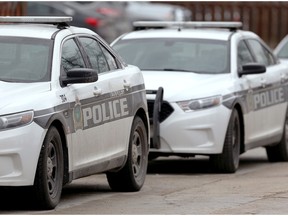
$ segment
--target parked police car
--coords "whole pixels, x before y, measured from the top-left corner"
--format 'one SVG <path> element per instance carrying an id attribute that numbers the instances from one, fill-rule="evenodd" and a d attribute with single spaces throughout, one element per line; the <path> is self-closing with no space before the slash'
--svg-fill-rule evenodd
<path id="1" fill-rule="evenodd" d="M 139 66 L 143 73 L 146 87 L 150 118 L 153 119 L 151 134 L 153 137 L 149 157 L 176 155 L 185 156 L 205 155 L 210 156 L 211 166 L 215 171 L 231 173 L 235 172 L 239 165 L 239 155 L 247 150 L 261 146 L 265 147 L 270 161 L 288 161 L 287 85 L 288 79 L 288 67 L 279 62 L 265 43 L 254 33 L 241 30 L 242 22 L 136 22 L 135 27 L 146 29 L 129 33 L 119 37 L 110 45 L 129 63 Z"/>
<path id="2" fill-rule="evenodd" d="M 145 179 L 148 161 L 149 141 L 149 121 L 147 103 L 142 73 L 137 67 L 125 64 L 111 48 L 95 33 L 87 29 L 74 27 L 66 24 L 73 19 L 69 17 L 0 17 L 0 84 L 1 94 L 0 117 L 0 186 L 30 186 L 35 198 L 36 203 L 43 209 L 51 209 L 57 205 L 61 196 L 62 186 L 75 179 L 93 174 L 106 172 L 109 184 L 114 191 L 137 191 L 141 189 Z"/>

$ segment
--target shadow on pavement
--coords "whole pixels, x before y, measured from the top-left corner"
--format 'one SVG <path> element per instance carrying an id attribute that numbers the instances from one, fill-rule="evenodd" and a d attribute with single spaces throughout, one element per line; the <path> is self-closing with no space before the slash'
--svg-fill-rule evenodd
<path id="1" fill-rule="evenodd" d="M 88 183 L 76 183 L 72 182 L 73 184 L 66 185 L 63 189 L 61 199 L 70 198 L 68 199 L 79 198 L 79 196 L 93 195 L 97 193 L 97 194 L 104 193 L 112 192 L 108 184 L 108 182 L 105 184 L 100 184 L 96 182 L 94 184 L 92 183 L 86 184 Z"/>
<path id="2" fill-rule="evenodd" d="M 189 174 L 193 175 L 200 174 L 217 174 L 211 168 L 209 159 L 208 155 L 207 157 L 202 156 L 200 157 L 191 158 L 171 157 L 160 157 L 154 160 L 149 161 L 148 174 L 178 174 L 176 175 L 185 174 Z M 269 163 L 266 157 L 262 156 L 246 156 L 244 155 L 240 157 L 240 161 L 239 170 L 251 167 L 249 168 L 259 166 L 259 164 L 264 164 Z"/>
<path id="3" fill-rule="evenodd" d="M 33 195 L 30 187 L 7 187 L 3 188 L 0 188 L 0 214 L 8 214 L 10 210 L 14 212 L 12 213 L 16 215 L 18 210 L 20 215 L 22 211 L 36 211 L 36 213 L 40 211 L 42 212 L 33 200 Z M 84 182 L 76 183 L 74 184 L 69 184 L 63 187 L 62 194 L 60 201 L 60 205 L 65 199 L 74 200 L 72 199 L 77 198 L 92 195 L 111 192 L 111 190 L 108 184 L 98 184 L 96 181 L 95 184 L 91 183 L 88 184 Z"/>
<path id="4" fill-rule="evenodd" d="M 148 170 L 148 174 L 190 174 L 207 173 L 211 173 L 209 162 L 209 158 L 202 158 L 200 159 L 194 158 L 168 157 L 169 158 L 163 157 L 161 157 L 154 160 L 150 161 L 149 160 Z"/>
<path id="5" fill-rule="evenodd" d="M 32 198 L 30 187 L 6 187 L 2 188 L 1 186 L 0 191 L 0 195 L 1 193 L 0 200 L 1 203 L 0 208 L 0 215 L 2 210 L 6 211 L 13 210 L 13 214 L 17 214 L 17 210 L 21 211 L 24 210 L 36 210 L 37 208 L 33 203 L 33 196 Z"/>

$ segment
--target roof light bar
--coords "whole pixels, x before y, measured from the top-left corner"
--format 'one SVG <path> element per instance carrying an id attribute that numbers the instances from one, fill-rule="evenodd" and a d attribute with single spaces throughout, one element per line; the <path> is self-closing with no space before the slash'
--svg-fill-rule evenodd
<path id="1" fill-rule="evenodd" d="M 72 21 L 72 17 L 58 16 L 36 16 L 0 16 L 0 22 L 5 23 L 34 23 L 53 24 L 58 24 L 70 22 Z"/>
<path id="2" fill-rule="evenodd" d="M 242 26 L 242 22 L 229 22 L 209 21 L 192 21 L 184 22 L 162 21 L 136 21 L 138 22 L 134 22 L 133 25 L 134 27 L 149 28 L 169 27 L 188 28 L 219 28 L 236 29 L 240 29 Z"/>

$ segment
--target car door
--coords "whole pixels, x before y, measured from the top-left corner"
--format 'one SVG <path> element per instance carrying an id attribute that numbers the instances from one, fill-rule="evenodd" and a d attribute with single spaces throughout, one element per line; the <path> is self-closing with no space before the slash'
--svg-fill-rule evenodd
<path id="1" fill-rule="evenodd" d="M 245 75 L 241 77 L 244 86 L 246 98 L 247 109 L 244 116 L 245 128 L 245 143 L 249 144 L 257 140 L 260 135 L 259 133 L 262 133 L 263 122 L 260 122 L 264 119 L 262 117 L 264 114 L 258 111 L 260 111 L 257 107 L 257 103 L 255 103 L 254 96 L 256 93 L 264 89 L 264 85 L 262 84 L 266 79 L 265 74 L 253 74 L 251 75 Z M 238 71 L 241 71 L 243 65 L 251 63 L 255 63 L 255 60 L 245 40 L 241 40 L 238 45 L 237 55 L 238 57 L 237 63 L 238 65 Z"/>
<path id="2" fill-rule="evenodd" d="M 244 116 L 245 120 L 245 143 L 253 147 L 271 143 L 278 134 L 282 132 L 283 124 L 283 120 L 279 119 L 279 117 L 283 118 L 283 114 L 286 110 L 283 105 L 278 105 L 284 102 L 284 90 L 281 86 L 280 75 L 280 70 L 272 59 L 265 53 L 266 49 L 260 42 L 254 38 L 252 39 L 247 39 L 240 42 L 238 46 L 238 62 L 239 66 L 248 63 L 258 63 L 266 66 L 266 72 L 261 74 L 247 75 L 243 77 L 248 88 L 247 97 L 246 96 L 248 109 L 247 112 Z M 280 114 L 275 117 L 272 113 L 276 113 Z"/>
<path id="3" fill-rule="evenodd" d="M 273 139 L 279 137 L 279 134 L 282 134 L 283 128 L 287 107 L 285 96 L 285 87 L 287 83 L 287 68 L 283 67 L 283 65 L 278 63 L 276 59 L 272 53 L 264 43 L 259 40 L 253 39 L 247 40 L 248 44 L 255 56 L 256 62 L 263 64 L 266 66 L 265 80 L 262 81 L 263 90 L 261 90 L 254 95 L 254 102 L 258 104 L 256 104 L 255 109 L 264 110 L 261 112 L 265 113 L 265 116 L 262 116 L 263 129 L 262 133 L 266 140 L 270 139 L 273 143 Z"/>
<path id="4" fill-rule="evenodd" d="M 89 83 L 73 84 L 67 86 L 65 97 L 67 97 L 70 102 L 72 111 L 74 130 L 71 136 L 72 142 L 72 146 L 69 146 L 70 154 L 72 158 L 70 166 L 74 170 L 80 170 L 85 167 L 93 166 L 102 159 L 101 144 L 105 138 L 104 133 L 105 132 L 103 119 L 102 104 L 110 98 L 109 89 L 109 84 L 106 80 L 100 79 L 98 81 Z M 65 76 L 65 72 L 73 68 L 83 68 L 89 66 L 87 59 L 86 60 L 77 42 L 76 36 L 68 39 L 63 43 L 62 50 L 61 63 L 63 71 L 61 76 Z M 98 93 L 101 88 L 101 94 Z"/>
<path id="5" fill-rule="evenodd" d="M 108 85 L 108 92 L 104 92 L 102 88 L 95 89 L 98 95 L 99 101 L 94 106 L 98 106 L 102 113 L 102 118 L 100 114 L 98 114 L 102 121 L 102 125 L 103 131 L 102 138 L 100 143 L 95 143 L 93 138 L 94 134 L 88 134 L 86 135 L 92 138 L 88 140 L 90 149 L 97 149 L 97 154 L 99 154 L 103 157 L 115 158 L 123 156 L 127 153 L 127 147 L 129 142 L 129 138 L 133 115 L 131 106 L 132 102 L 132 98 L 129 94 L 131 81 L 129 78 L 131 74 L 127 68 L 123 68 L 119 62 L 117 62 L 116 57 L 109 51 L 107 47 L 95 38 L 86 36 L 82 36 L 78 39 L 87 55 L 87 56 L 92 68 L 96 69 L 99 73 L 99 81 L 104 82 Z"/>

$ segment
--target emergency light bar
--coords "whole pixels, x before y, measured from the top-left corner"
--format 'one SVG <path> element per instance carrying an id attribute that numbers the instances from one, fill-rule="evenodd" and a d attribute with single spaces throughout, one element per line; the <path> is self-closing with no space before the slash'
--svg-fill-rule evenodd
<path id="1" fill-rule="evenodd" d="M 226 28 L 232 30 L 240 29 L 242 26 L 242 22 L 229 22 L 209 21 L 190 21 L 184 22 L 178 21 L 172 22 L 174 21 L 136 21 L 138 22 L 133 22 L 133 26 L 136 28 L 165 28 L 169 27 L 186 28 Z"/>
<path id="2" fill-rule="evenodd" d="M 0 16 L 0 23 L 33 23 L 52 24 L 65 24 L 72 21 L 72 17 L 58 16 Z"/>

